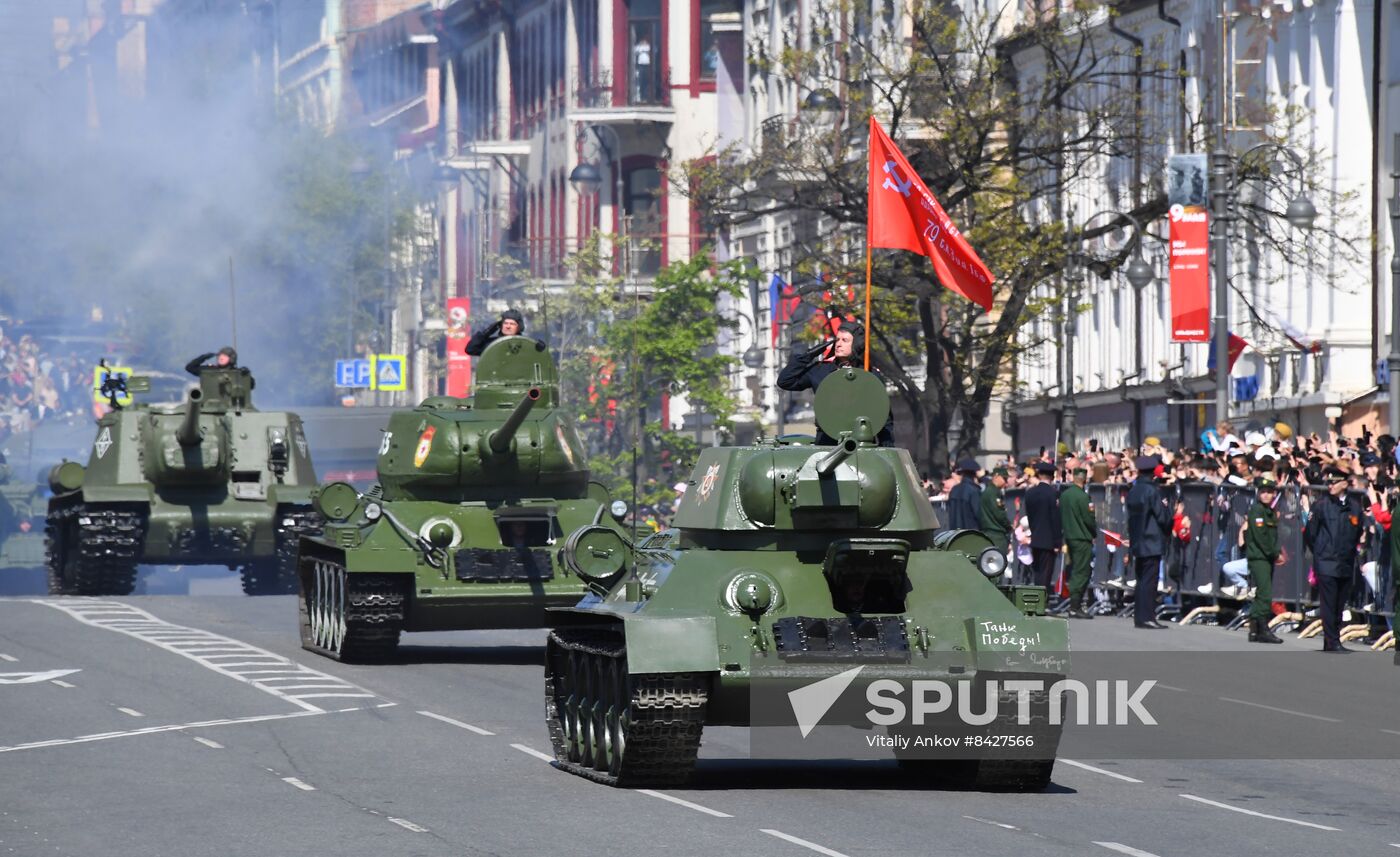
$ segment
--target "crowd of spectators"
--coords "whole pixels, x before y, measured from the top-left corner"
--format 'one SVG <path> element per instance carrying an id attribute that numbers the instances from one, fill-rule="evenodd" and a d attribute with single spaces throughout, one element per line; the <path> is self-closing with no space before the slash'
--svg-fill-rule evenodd
<path id="1" fill-rule="evenodd" d="M 91 393 L 92 363 L 90 356 L 42 347 L 34 336 L 14 330 L 16 322 L 0 319 L 0 443 L 14 434 L 29 431 L 39 422 L 62 417 L 91 417 Z"/>

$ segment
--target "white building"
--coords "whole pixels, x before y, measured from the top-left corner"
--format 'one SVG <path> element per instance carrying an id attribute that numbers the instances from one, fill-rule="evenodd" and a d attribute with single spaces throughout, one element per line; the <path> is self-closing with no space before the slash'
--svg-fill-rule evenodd
<path id="1" fill-rule="evenodd" d="M 1233 377 L 1257 379 L 1258 395 L 1232 401 L 1231 417 L 1238 422 L 1287 423 L 1303 431 L 1324 429 L 1326 406 L 1343 406 L 1349 429 L 1368 419 L 1377 431 L 1375 362 L 1387 352 L 1390 241 L 1385 209 L 1393 151 L 1384 127 L 1393 126 L 1400 92 L 1396 3 L 1384 3 L 1383 31 L 1376 31 L 1373 4 L 1341 0 L 1250 4 L 1226 0 L 1231 18 L 1224 67 L 1231 80 L 1220 86 L 1219 2 L 1121 3 L 1112 33 L 1105 18 L 1099 37 L 1140 42 L 1145 65 L 1172 71 L 1143 81 L 1143 116 L 1152 145 L 1139 154 L 1141 171 L 1135 188 L 1132 158 L 1065 166 L 1063 209 L 1082 219 L 1093 212 L 1129 210 L 1146 194 L 1161 192 L 1169 154 L 1211 151 L 1220 93 L 1226 93 L 1227 150 L 1243 154 L 1295 120 L 1288 142 L 1305 160 L 1316 189 L 1310 196 L 1319 213 L 1315 231 L 1289 235 L 1305 258 L 1291 265 L 1250 231 L 1240 230 L 1231 240 L 1229 329 L 1252 344 L 1234 368 Z M 1088 308 L 1074 317 L 1072 368 L 1051 317 L 1038 320 L 1029 333 L 1047 341 L 1039 356 L 1017 366 L 1025 398 L 1016 403 L 1019 449 L 1030 450 L 1052 442 L 1063 422 L 1066 389 L 1072 382 L 1079 437 L 1120 447 L 1154 434 L 1170 445 L 1192 444 L 1203 427 L 1214 423 L 1214 378 L 1207 373 L 1208 345 L 1170 343 L 1170 301 L 1164 219 L 1147 225 L 1147 254 L 1158 276 L 1138 297 L 1120 272 L 1107 281 L 1089 275 L 1079 299 Z M 1019 75 L 1039 75 L 1040 57 L 1027 50 L 1015 56 Z M 1254 186 L 1242 188 L 1242 203 L 1263 202 Z M 1389 68 L 1376 65 L 1389 39 Z M 1266 201 L 1275 212 L 1282 212 L 1286 198 Z M 1373 254 L 1367 238 L 1375 230 L 1380 242 Z M 1288 235 L 1288 226 L 1278 219 L 1278 235 Z M 1130 54 L 1116 60 L 1129 72 Z"/>

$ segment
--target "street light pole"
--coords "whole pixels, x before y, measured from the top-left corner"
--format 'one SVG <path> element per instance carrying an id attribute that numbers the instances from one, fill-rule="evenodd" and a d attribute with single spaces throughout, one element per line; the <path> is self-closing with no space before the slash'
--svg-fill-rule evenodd
<path id="1" fill-rule="evenodd" d="M 1228 251 L 1228 233 L 1230 216 L 1232 167 L 1230 154 L 1224 150 L 1223 113 L 1222 107 L 1221 127 L 1217 141 L 1218 149 L 1211 154 L 1212 228 L 1211 248 L 1215 290 L 1215 310 L 1213 322 L 1213 351 L 1215 359 L 1216 382 L 1215 423 L 1228 420 L 1230 372 L 1228 354 L 1228 280 L 1229 274 Z"/>
<path id="2" fill-rule="evenodd" d="M 1392 234 L 1392 249 L 1391 272 L 1392 279 L 1391 312 L 1392 319 L 1390 352 L 1387 359 L 1389 374 L 1389 430 L 1392 435 L 1400 436 L 1400 134 L 1396 134 L 1393 141 L 1393 160 L 1391 176 L 1393 183 L 1392 197 L 1389 203 Z"/>

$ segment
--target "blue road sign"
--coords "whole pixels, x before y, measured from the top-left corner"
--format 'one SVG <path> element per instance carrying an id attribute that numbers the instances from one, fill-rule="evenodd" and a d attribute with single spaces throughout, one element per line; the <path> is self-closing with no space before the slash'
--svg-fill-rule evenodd
<path id="1" fill-rule="evenodd" d="M 377 354 L 370 357 L 372 383 L 370 388 L 382 391 L 402 391 L 407 389 L 406 364 L 406 356 L 395 354 Z"/>
<path id="2" fill-rule="evenodd" d="M 354 388 L 372 386 L 371 360 L 367 359 L 350 359 L 348 360 L 337 360 L 335 364 L 335 386 L 340 387 Z"/>

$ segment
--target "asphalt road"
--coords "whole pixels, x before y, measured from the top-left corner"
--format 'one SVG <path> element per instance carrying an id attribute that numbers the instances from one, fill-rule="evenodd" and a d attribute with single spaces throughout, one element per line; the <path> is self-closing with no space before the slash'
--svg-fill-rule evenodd
<path id="1" fill-rule="evenodd" d="M 551 768 L 542 701 L 543 631 L 407 635 L 398 663 L 373 667 L 337 665 L 298 648 L 293 598 L 152 596 L 115 599 L 0 599 L 0 855 L 478 855 L 943 855 L 1103 855 L 1400 853 L 1400 700 L 1390 655 L 1323 656 L 1316 641 L 1291 641 L 1283 648 L 1299 672 L 1275 678 L 1299 688 L 1288 706 L 1240 710 L 1240 718 L 1260 715 L 1301 730 L 1324 720 L 1348 720 L 1357 699 L 1393 728 L 1367 723 L 1385 759 L 1344 761 L 1277 759 L 1245 761 L 1060 759 L 1047 793 L 1027 795 L 938 790 L 886 762 L 810 763 L 749 761 L 746 730 L 708 729 L 696 782 L 689 789 L 660 792 L 614 790 Z M 1179 628 L 1151 635 L 1133 631 L 1124 620 L 1100 619 L 1073 627 L 1076 649 L 1245 650 L 1242 635 L 1214 628 Z M 1195 726 L 1211 735 L 1216 709 Z"/>

